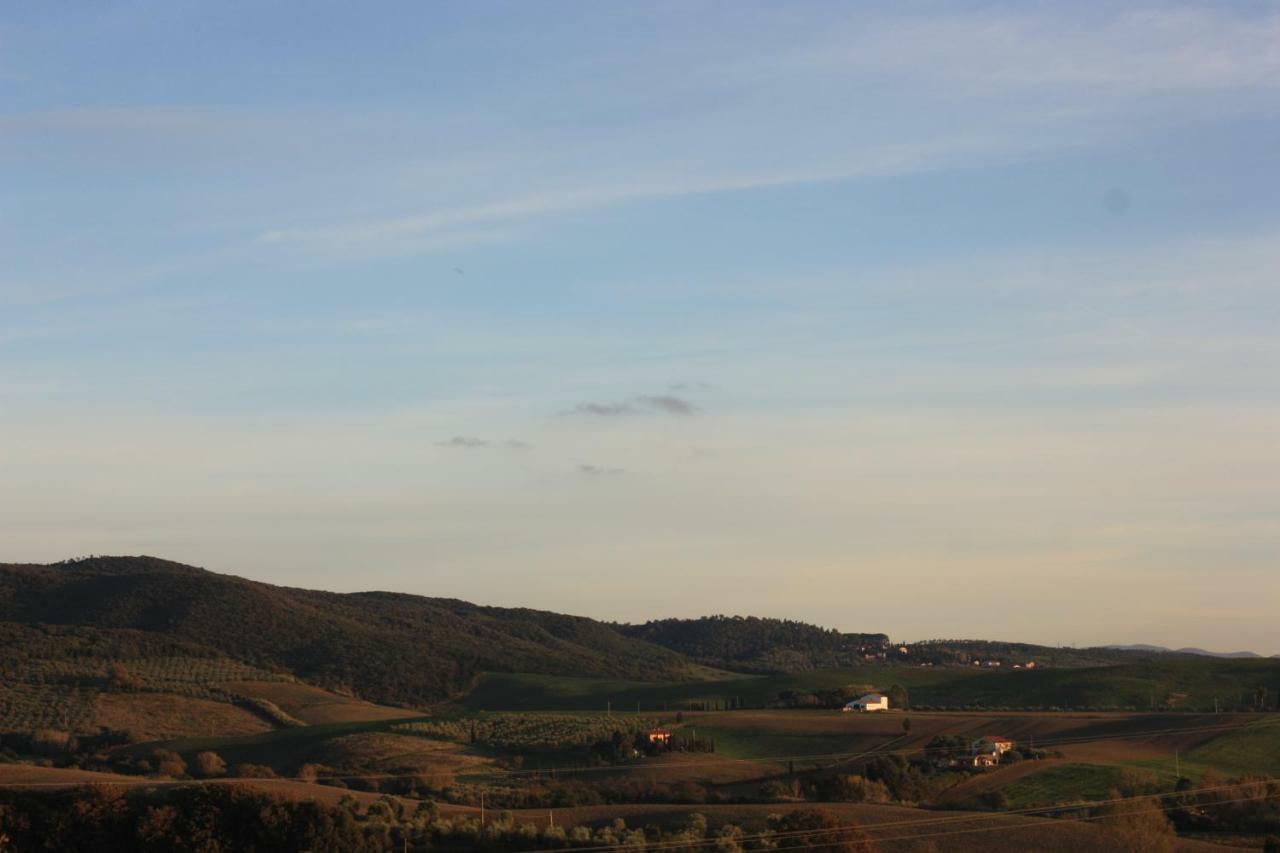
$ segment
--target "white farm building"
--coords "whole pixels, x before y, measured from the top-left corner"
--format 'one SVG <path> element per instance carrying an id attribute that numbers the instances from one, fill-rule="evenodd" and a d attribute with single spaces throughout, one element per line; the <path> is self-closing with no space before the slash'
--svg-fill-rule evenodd
<path id="1" fill-rule="evenodd" d="M 889 709 L 889 700 L 886 695 L 875 693 L 871 693 L 862 696 L 846 704 L 842 710 L 846 712 L 861 712 L 884 711 Z"/>

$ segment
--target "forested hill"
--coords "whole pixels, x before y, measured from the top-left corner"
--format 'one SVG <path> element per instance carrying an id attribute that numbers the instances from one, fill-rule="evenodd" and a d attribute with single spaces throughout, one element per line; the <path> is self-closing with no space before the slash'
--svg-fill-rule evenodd
<path id="1" fill-rule="evenodd" d="M 619 630 L 626 635 L 665 647 L 707 665 L 739 670 L 791 672 L 817 668 L 845 666 L 862 661 L 867 654 L 876 655 L 884 651 L 889 642 L 885 634 L 849 634 L 797 621 L 767 618 L 718 615 L 693 619 L 668 619 L 652 621 L 639 625 L 619 625 Z"/>
<path id="2" fill-rule="evenodd" d="M 0 622 L 87 626 L 99 629 L 132 629 L 214 650 L 246 663 L 287 672 L 323 687 L 348 691 L 372 701 L 418 706 L 458 694 L 482 671 L 605 676 L 645 680 L 681 680 L 697 677 L 700 669 L 675 652 L 622 634 L 606 624 L 589 619 L 533 610 L 483 607 L 456 600 L 377 592 L 342 594 L 274 586 L 148 557 L 102 557 L 49 565 L 0 564 Z"/>

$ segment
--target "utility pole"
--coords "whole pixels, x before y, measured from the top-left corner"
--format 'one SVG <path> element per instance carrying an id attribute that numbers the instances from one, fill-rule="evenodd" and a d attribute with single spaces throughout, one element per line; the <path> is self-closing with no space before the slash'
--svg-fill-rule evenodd
<path id="1" fill-rule="evenodd" d="M 483 790 L 480 793 L 480 823 L 483 828 L 485 821 L 485 794 Z"/>
<path id="2" fill-rule="evenodd" d="M 611 716 L 611 701 L 607 701 L 606 706 L 606 712 L 607 716 Z"/>
<path id="3" fill-rule="evenodd" d="M 1179 753 L 1177 747 L 1175 747 L 1175 775 L 1177 779 L 1181 779 L 1180 766 L 1180 760 Z"/>

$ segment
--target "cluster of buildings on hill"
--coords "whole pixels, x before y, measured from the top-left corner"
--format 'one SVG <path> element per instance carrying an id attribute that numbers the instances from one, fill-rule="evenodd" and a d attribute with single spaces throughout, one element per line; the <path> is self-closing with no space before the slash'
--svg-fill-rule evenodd
<path id="1" fill-rule="evenodd" d="M 987 768 L 997 766 L 1004 755 L 1015 748 L 1015 742 L 1008 738 L 996 735 L 984 735 L 970 743 L 968 755 L 958 755 L 951 750 L 935 755 L 931 759 L 935 766 L 944 767 L 960 767 Z M 890 709 L 890 701 L 887 695 L 879 693 L 868 693 L 844 705 L 841 711 L 864 713 L 886 711 Z"/>
<path id="2" fill-rule="evenodd" d="M 955 756 L 940 756 L 935 758 L 935 762 L 941 760 L 947 767 L 960 766 L 970 766 L 976 768 L 986 768 L 998 765 L 1002 756 L 1013 749 L 1016 744 L 1011 740 L 1002 736 L 992 735 L 985 735 L 971 742 L 969 755 L 961 757 Z"/>
<path id="3" fill-rule="evenodd" d="M 971 662 L 971 666 L 989 668 L 999 668 L 1003 666 L 1003 661 L 999 660 L 980 660 L 976 659 Z M 1037 664 L 1035 660 L 1030 660 L 1024 663 L 1013 663 L 1011 669 L 1032 669 L 1036 668 Z"/>

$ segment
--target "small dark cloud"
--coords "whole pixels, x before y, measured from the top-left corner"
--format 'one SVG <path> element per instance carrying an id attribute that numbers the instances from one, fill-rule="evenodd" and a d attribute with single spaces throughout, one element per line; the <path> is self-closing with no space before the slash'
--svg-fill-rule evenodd
<path id="1" fill-rule="evenodd" d="M 467 436 L 458 435 L 446 441 L 437 442 L 438 446 L 446 447 L 465 448 L 475 448 L 488 446 L 489 442 L 481 439 Z"/>
<path id="2" fill-rule="evenodd" d="M 493 441 L 470 436 L 457 435 L 448 440 L 437 442 L 437 446 L 466 449 L 485 448 L 493 447 L 511 449 L 528 449 L 532 446 L 525 442 L 513 439 L 505 441 Z"/>
<path id="3" fill-rule="evenodd" d="M 638 409 L 630 403 L 581 403 L 569 412 L 573 414 L 582 414 L 606 417 L 615 417 L 629 415 L 638 413 Z"/>
<path id="4" fill-rule="evenodd" d="M 697 408 L 687 400 L 672 395 L 637 396 L 637 401 L 653 409 L 670 414 L 685 416 L 693 415 L 697 412 Z"/>
<path id="5" fill-rule="evenodd" d="M 614 467 L 605 467 L 588 464 L 580 464 L 578 467 L 579 472 L 587 476 L 617 476 L 625 473 L 625 469 Z"/>
<path id="6" fill-rule="evenodd" d="M 606 403 L 594 402 L 581 403 L 567 412 L 570 414 L 587 415 L 603 417 L 620 417 L 652 412 L 681 416 L 690 416 L 698 413 L 698 408 L 688 400 L 674 395 L 639 395 L 627 401 Z"/>

